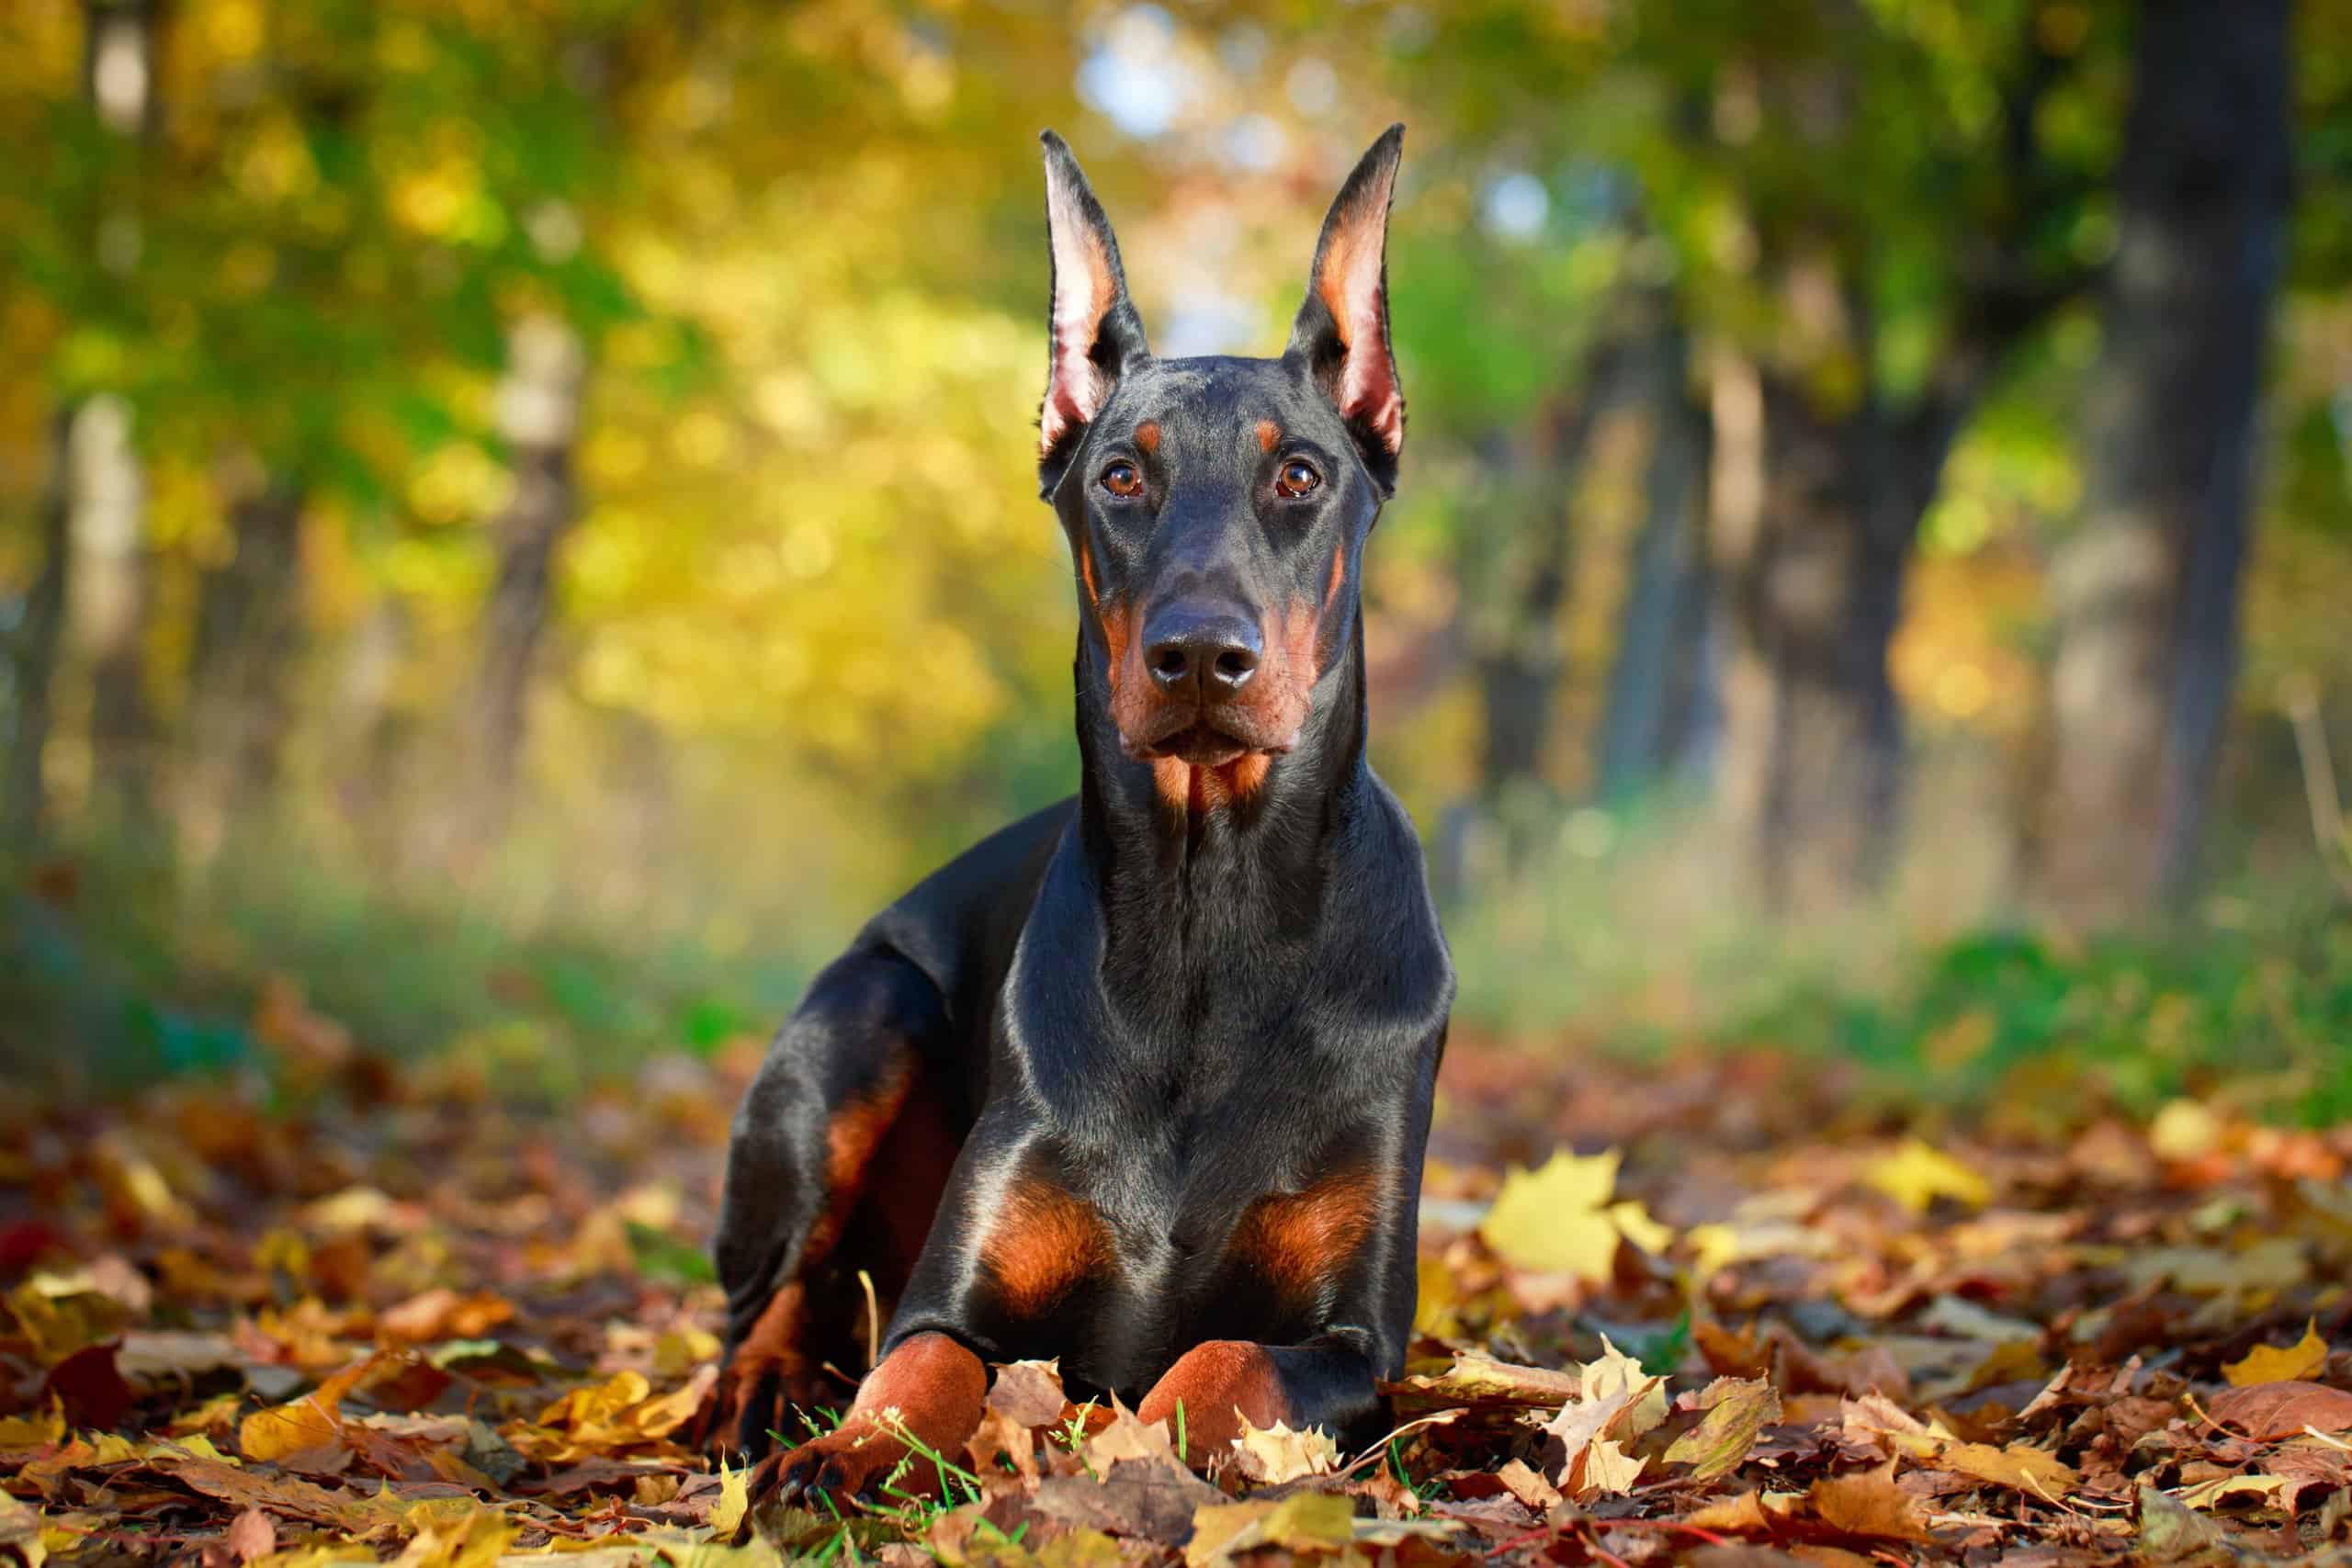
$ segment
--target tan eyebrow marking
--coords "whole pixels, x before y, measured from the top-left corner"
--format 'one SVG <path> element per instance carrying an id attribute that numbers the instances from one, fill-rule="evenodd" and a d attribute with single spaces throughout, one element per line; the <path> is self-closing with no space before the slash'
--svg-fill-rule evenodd
<path id="1" fill-rule="evenodd" d="M 1272 420 L 1260 420 L 1255 426 L 1255 433 L 1262 452 L 1271 453 L 1280 442 L 1282 435 L 1281 428 Z"/>
<path id="2" fill-rule="evenodd" d="M 1160 442 L 1162 430 L 1157 422 L 1147 422 L 1136 426 L 1134 435 L 1136 446 L 1147 454 L 1155 453 Z"/>

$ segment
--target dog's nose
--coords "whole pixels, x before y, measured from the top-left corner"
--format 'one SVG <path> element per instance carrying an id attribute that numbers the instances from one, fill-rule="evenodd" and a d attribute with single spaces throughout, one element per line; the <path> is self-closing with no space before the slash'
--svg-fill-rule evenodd
<path id="1" fill-rule="evenodd" d="M 1201 611 L 1177 605 L 1154 615 L 1146 632 L 1145 660 L 1158 688 L 1172 695 L 1193 688 L 1204 701 L 1216 701 L 1237 694 L 1250 682 L 1260 664 L 1263 646 L 1259 629 L 1249 618 L 1226 611 Z"/>

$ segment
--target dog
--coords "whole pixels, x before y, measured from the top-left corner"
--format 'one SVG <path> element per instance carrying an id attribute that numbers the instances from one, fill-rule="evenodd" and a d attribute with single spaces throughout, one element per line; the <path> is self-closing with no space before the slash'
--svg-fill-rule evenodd
<path id="1" fill-rule="evenodd" d="M 1389 330 L 1384 249 L 1404 129 L 1395 126 L 1367 151 L 1329 209 L 1288 344 L 1278 358 L 1153 358 L 1108 220 L 1066 144 L 1043 133 L 1051 281 L 1049 367 L 1040 418 L 1040 488 L 1069 537 L 1079 606 L 1075 674 L 1079 794 L 987 838 L 876 917 L 819 976 L 772 1046 L 734 1121 L 715 1252 L 729 1306 L 724 1368 L 708 1427 L 714 1444 L 758 1460 L 761 1494 L 798 1502 L 871 1500 L 910 1452 L 907 1438 L 958 1455 L 981 1417 L 990 1362 L 1056 1357 L 1074 1397 L 1118 1396 L 1145 1421 L 1176 1418 L 1195 1467 L 1229 1450 L 1242 1425 L 1317 1427 L 1351 1444 L 1378 1437 L 1382 1380 L 1399 1376 L 1415 1308 L 1419 1185 L 1454 982 L 1412 821 L 1368 765 L 1361 586 L 1366 541 L 1396 481 L 1406 416 Z M 895 1307 L 875 1363 L 836 1430 L 775 1450 L 795 1413 L 826 1404 L 828 1369 L 863 1360 L 867 1282 Z"/>

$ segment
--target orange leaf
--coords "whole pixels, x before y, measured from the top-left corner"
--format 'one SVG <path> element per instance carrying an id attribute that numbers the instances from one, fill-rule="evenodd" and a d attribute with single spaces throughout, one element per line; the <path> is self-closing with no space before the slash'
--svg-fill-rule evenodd
<path id="1" fill-rule="evenodd" d="M 1815 1514 L 1824 1523 L 1845 1535 L 1926 1543 L 1933 1540 L 1912 1496 L 1894 1483 L 1893 1461 L 1876 1471 L 1815 1482 L 1807 1495 Z"/>
<path id="2" fill-rule="evenodd" d="M 2352 1393 L 2301 1380 L 2267 1382 L 2228 1389 L 2214 1396 L 2208 1408 L 2216 1422 L 2238 1426 L 2256 1439 L 2270 1440 L 2301 1435 L 2307 1427 L 2326 1434 L 2352 1430 Z"/>

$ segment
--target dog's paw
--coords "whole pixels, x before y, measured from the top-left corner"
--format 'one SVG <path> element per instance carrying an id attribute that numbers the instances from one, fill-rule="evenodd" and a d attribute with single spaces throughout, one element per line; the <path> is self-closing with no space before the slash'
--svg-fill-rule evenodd
<path id="1" fill-rule="evenodd" d="M 860 1420 L 763 1461 L 752 1482 L 755 1499 L 820 1511 L 829 1500 L 835 1506 L 871 1506 L 887 1501 L 883 1490 L 910 1452 L 907 1444 L 868 1421 Z M 922 1467 L 917 1465 L 901 1479 L 897 1489 L 910 1492 L 924 1491 Z"/>

